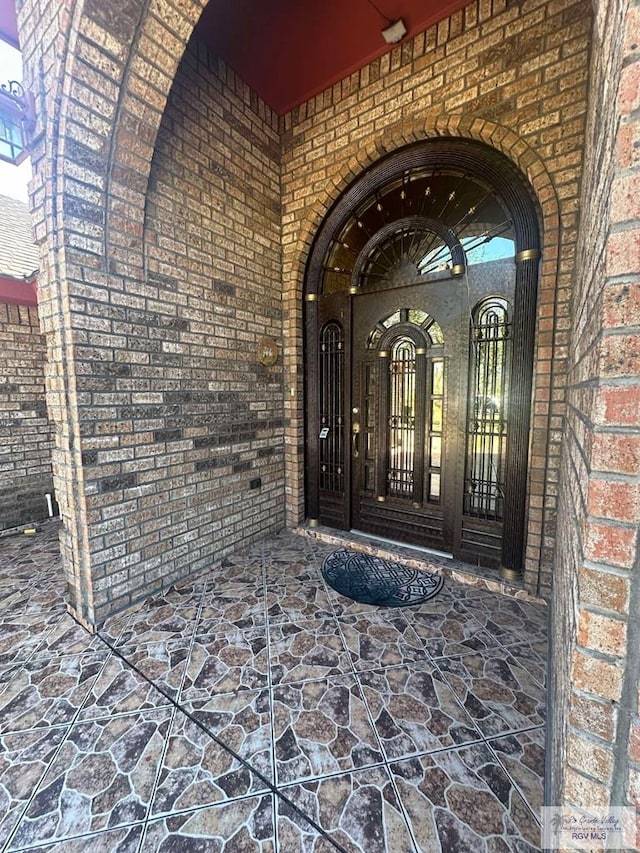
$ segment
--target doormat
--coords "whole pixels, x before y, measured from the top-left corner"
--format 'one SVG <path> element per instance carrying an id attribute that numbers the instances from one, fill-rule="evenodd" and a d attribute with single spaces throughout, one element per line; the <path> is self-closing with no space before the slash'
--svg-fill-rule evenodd
<path id="1" fill-rule="evenodd" d="M 399 562 L 393 562 L 374 556 L 345 549 L 338 549 L 325 558 L 322 568 L 323 577 L 332 588 L 343 595 L 357 602 L 387 607 L 399 607 L 422 603 L 436 595 L 444 585 L 444 577 L 409 568 Z"/>

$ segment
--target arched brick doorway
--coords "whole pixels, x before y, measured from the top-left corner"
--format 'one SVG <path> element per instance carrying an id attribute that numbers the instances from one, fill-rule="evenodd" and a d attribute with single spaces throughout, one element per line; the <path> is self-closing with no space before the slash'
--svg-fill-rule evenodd
<path id="1" fill-rule="evenodd" d="M 472 563 L 503 568 L 509 577 L 521 572 L 523 559 L 533 346 L 540 238 L 536 209 L 527 182 L 504 156 L 484 145 L 464 140 L 441 139 L 424 142 L 398 151 L 371 167 L 346 190 L 320 226 L 310 255 L 305 282 L 306 332 L 306 501 L 309 520 L 442 550 Z"/>

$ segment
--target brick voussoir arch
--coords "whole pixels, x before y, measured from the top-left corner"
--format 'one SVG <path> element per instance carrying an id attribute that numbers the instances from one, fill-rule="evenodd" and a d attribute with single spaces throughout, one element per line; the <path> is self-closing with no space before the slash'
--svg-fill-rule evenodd
<path id="1" fill-rule="evenodd" d="M 117 97 L 108 128 L 103 131 L 105 142 L 102 150 L 96 152 L 94 173 L 104 181 L 100 199 L 102 231 L 102 255 L 105 271 L 137 276 L 143 273 L 143 248 L 141 236 L 145 215 L 147 189 L 156 141 L 168 97 L 187 43 L 206 4 L 206 0 L 173 3 L 168 0 L 142 0 L 138 5 L 119 2 L 106 4 L 101 0 L 80 0 L 75 4 L 68 45 L 61 75 L 59 124 L 54 135 L 55 157 L 58 187 L 63 188 L 65 164 L 78 139 L 66 129 L 65 118 L 69 113 L 73 86 L 84 40 L 91 42 L 110 57 L 111 82 L 117 90 Z M 57 224 L 59 234 L 67 226 L 69 219 L 60 211 Z M 120 261 L 115 264 L 109 263 L 114 257 Z"/>
<path id="2" fill-rule="evenodd" d="M 461 114 L 445 115 L 438 113 L 415 120 L 405 120 L 384 130 L 382 134 L 361 144 L 356 155 L 337 167 L 327 182 L 327 188 L 307 211 L 298 231 L 296 243 L 290 251 L 292 281 L 285 282 L 285 286 L 295 287 L 301 299 L 307 261 L 311 246 L 308 235 L 315 235 L 329 209 L 350 184 L 367 168 L 383 157 L 404 146 L 431 138 L 448 136 L 480 141 L 501 152 L 512 161 L 529 181 L 537 198 L 541 213 L 543 231 L 542 242 L 544 255 L 546 223 L 557 223 L 559 216 L 559 205 L 552 179 L 543 162 L 529 145 L 513 131 L 506 127 L 478 117 Z"/>
<path id="3" fill-rule="evenodd" d="M 42 279 L 43 312 L 51 358 L 51 343 L 54 339 L 63 365 L 61 381 L 47 392 L 56 427 L 55 480 L 66 522 L 65 569 L 69 581 L 74 615 L 89 628 L 95 624 L 88 529 L 85 522 L 88 491 L 83 464 L 79 412 L 73 401 L 77 396 L 74 343 L 70 305 L 76 280 L 80 283 L 83 269 L 105 274 L 102 286 L 111 286 L 110 274 L 141 281 L 144 277 L 142 230 L 145 218 L 146 196 L 156 139 L 171 86 L 188 40 L 206 3 L 168 0 L 113 0 L 77 0 L 71 5 L 68 29 L 59 35 L 60 54 L 55 67 L 50 68 L 48 102 L 59 104 L 47 119 L 48 127 L 34 151 L 34 162 L 44 158 L 53 164 L 49 211 L 35 209 L 34 213 L 45 221 L 47 240 Z M 96 52 L 104 58 L 103 72 L 116 96 L 111 112 L 103 101 L 102 111 L 87 98 L 80 112 L 75 109 L 76 82 L 83 91 L 83 65 L 90 65 Z M 88 190 L 78 204 L 77 187 L 67 196 L 67 174 L 74 180 L 76 171 L 82 175 Z M 49 315 L 64 319 L 52 326 Z M 85 113 L 86 128 L 78 123 Z"/>

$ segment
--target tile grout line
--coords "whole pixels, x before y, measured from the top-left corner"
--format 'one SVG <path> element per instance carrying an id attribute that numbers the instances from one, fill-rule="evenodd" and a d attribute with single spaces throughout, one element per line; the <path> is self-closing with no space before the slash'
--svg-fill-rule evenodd
<path id="1" fill-rule="evenodd" d="M 500 766 L 504 771 L 506 775 L 513 787 L 521 797 L 527 808 L 532 815 L 538 827 L 541 828 L 541 823 L 540 819 L 534 810 L 524 792 L 512 776 L 507 766 L 501 759 L 498 751 L 493 748 L 491 741 L 485 741 L 491 752 L 496 758 Z M 527 732 L 546 728 L 543 726 L 539 726 L 534 729 L 528 729 L 523 731 Z M 506 737 L 524 732 L 517 733 L 509 733 Z"/>
<path id="2" fill-rule="evenodd" d="M 466 711 L 462 702 L 449 683 L 446 672 L 443 672 L 438 665 L 438 670 L 444 679 L 446 684 L 453 695 L 456 701 L 469 718 L 480 735 L 481 742 L 488 747 L 497 760 L 499 765 L 503 770 L 512 786 L 522 798 L 528 810 L 533 816 L 538 826 L 539 821 L 528 801 L 521 790 L 519 785 L 514 780 L 506 767 L 500 759 L 498 754 L 491 746 L 490 741 L 499 739 L 505 737 L 513 736 L 517 734 L 545 728 L 545 723 L 522 728 L 517 730 L 510 730 L 494 735 L 490 738 L 484 734 L 476 724 L 474 719 Z"/>
<path id="3" fill-rule="evenodd" d="M 271 663 L 270 622 L 268 618 L 266 557 L 264 544 L 261 544 L 261 569 L 262 573 L 263 609 L 265 620 L 265 631 L 267 658 L 267 690 L 269 709 L 269 728 L 271 744 L 270 749 L 274 786 L 278 788 L 278 775 L 276 759 L 273 697 Z M 274 830 L 274 843 L 275 853 L 278 853 L 280 847 L 277 826 L 277 819 L 278 813 L 275 795 L 272 802 L 272 818 Z"/>
<path id="4" fill-rule="evenodd" d="M 149 798 L 149 804 L 142 830 L 137 850 L 143 850 L 149 827 L 152 820 L 151 810 L 158 788 L 163 765 L 168 751 L 170 741 L 177 715 L 181 708 L 177 701 L 181 698 L 182 690 L 186 679 L 188 662 L 193 645 L 197 626 L 202 609 L 205 595 L 206 583 L 200 595 L 200 600 L 197 609 L 196 617 L 192 628 L 187 653 L 179 687 L 176 693 L 176 704 L 173 706 L 166 737 L 153 786 Z M 132 665 L 122 657 L 127 666 Z"/>
<path id="5" fill-rule="evenodd" d="M 30 805 L 41 789 L 47 774 L 66 742 L 85 704 L 90 688 L 87 695 L 76 711 L 71 719 L 67 722 L 58 726 L 39 727 L 43 731 L 58 728 L 66 728 L 65 734 L 61 741 L 54 751 L 38 783 L 33 789 L 18 817 L 14 826 L 3 845 L 2 851 L 8 851 L 12 841 L 17 833 Z M 52 627 L 47 631 L 41 641 L 24 661 L 20 662 L 19 668 L 22 669 L 35 655 L 42 644 L 66 614 L 63 612 Z M 107 657 L 91 682 L 93 686 L 106 665 L 108 659 Z M 3 734 L 11 734 L 20 733 L 19 732 L 7 732 Z"/>
<path id="6" fill-rule="evenodd" d="M 108 660 L 108 655 L 101 667 L 92 680 L 91 686 L 87 691 L 85 698 L 76 711 L 70 721 L 66 724 L 67 728 L 65 735 L 56 749 L 55 749 L 46 769 L 43 773 L 38 783 L 34 788 L 19 817 L 15 825 L 11 831 L 2 849 L 2 853 L 9 851 L 10 845 L 16 835 L 30 805 L 41 790 L 44 781 L 49 771 L 63 747 L 66 744 L 84 706 L 90 691 L 93 686 L 106 665 Z M 50 839 L 47 843 L 51 843 L 55 839 Z M 54 728 L 50 726 L 49 729 Z"/>
<path id="7" fill-rule="evenodd" d="M 409 816 L 402 799 L 387 756 L 386 750 L 378 732 L 372 713 L 362 687 L 357 669 L 344 635 L 334 602 L 328 592 L 328 585 L 321 568 L 324 562 L 314 553 L 315 562 L 320 562 L 320 576 L 337 624 L 341 639 L 349 657 L 353 677 L 366 711 L 367 716 L 375 738 L 380 748 L 380 753 L 383 760 L 381 764 L 371 766 L 383 766 L 385 770 L 393 791 L 399 811 L 402 816 L 415 851 L 419 851 L 420 847 L 415 836 Z"/>
<path id="8" fill-rule="evenodd" d="M 286 803 L 295 813 L 299 815 L 341 853 L 348 853 L 344 847 L 329 835 L 326 831 L 307 815 L 292 801 L 281 792 L 275 784 L 271 782 L 259 771 L 227 745 L 214 733 L 188 711 L 181 706 L 159 686 L 154 683 L 134 665 L 127 661 L 117 649 L 109 644 L 105 638 L 101 637 L 102 641 L 128 666 L 135 671 L 156 690 L 162 694 L 171 704 L 185 715 L 199 728 L 250 772 L 263 782 L 271 793 Z M 274 826 L 274 838 L 278 827 Z"/>
<path id="9" fill-rule="evenodd" d="M 271 626 L 268 616 L 267 579 L 265 556 L 266 548 L 262 548 L 262 576 L 261 583 L 263 598 L 263 607 L 265 630 L 267 642 L 267 656 L 268 676 L 267 687 L 269 696 L 271 739 L 271 749 L 274 777 L 274 785 L 268 785 L 272 795 L 272 812 L 274 824 L 274 839 L 277 852 L 278 846 L 277 817 L 277 803 L 279 798 L 286 802 L 312 826 L 318 830 L 334 846 L 342 850 L 340 846 L 297 807 L 287 799 L 284 793 L 288 788 L 299 787 L 310 781 L 318 781 L 341 775 L 345 771 L 338 771 L 280 785 L 277 781 L 277 767 L 275 749 L 275 739 L 273 705 L 273 683 L 271 667 L 271 648 L 269 643 Z M 252 767 L 249 763 L 238 756 L 208 729 L 205 724 L 201 724 L 180 705 L 182 691 L 186 682 L 188 657 L 183 670 L 175 700 L 166 695 L 165 691 L 146 676 L 133 664 L 129 662 L 120 648 L 114 648 L 98 634 L 98 639 L 110 648 L 112 653 L 121 659 L 127 666 L 135 671 L 157 691 L 167 699 L 172 707 L 172 715 L 168 731 L 170 735 L 172 728 L 173 720 L 178 718 L 178 712 L 192 719 L 194 723 L 227 752 L 248 768 L 251 775 L 255 776 L 264 781 L 261 773 Z M 438 754 L 443 752 L 460 750 L 473 744 L 482 743 L 489 747 L 490 752 L 499 766 L 505 773 L 512 787 L 524 801 L 529 812 L 531 812 L 537 825 L 538 820 L 518 784 L 514 780 L 497 752 L 492 746 L 492 742 L 518 733 L 543 729 L 544 725 L 532 725 L 521 729 L 489 735 L 480 734 L 479 739 L 468 743 L 460 743 L 434 750 L 414 753 L 408 758 L 414 758 L 423 755 Z M 376 738 L 376 742 L 380 743 L 380 739 L 376 728 L 373 724 L 371 710 L 363 691 L 360 676 L 371 670 L 357 671 L 353 658 L 344 638 L 340 618 L 336 614 L 336 603 L 329 595 L 329 605 L 338 626 L 343 646 L 349 656 L 350 667 L 352 675 L 344 674 L 348 677 L 355 676 L 355 681 L 364 704 L 368 718 Z M 78 721 L 78 717 L 85 706 L 88 698 L 88 693 L 83 702 L 71 721 L 58 728 L 66 727 L 67 731 L 43 775 L 40 783 L 36 788 L 19 817 L 16 826 L 9 837 L 7 844 L 14 838 L 17 831 L 36 792 L 42 789 L 42 783 L 51 765 L 67 741 L 73 728 Z M 471 721 L 473 729 L 477 729 L 475 722 L 468 714 L 461 700 L 449 685 L 447 679 L 447 674 L 441 671 L 436 660 L 430 654 L 422 637 L 418 634 L 418 639 L 425 652 L 424 661 L 411 662 L 409 665 L 413 666 L 426 663 L 433 667 L 444 679 L 444 683 L 453 696 L 457 705 L 464 711 Z M 388 772 L 398 804 L 408 826 L 412 843 L 416 844 L 415 838 L 408 820 L 404 812 L 404 807 L 399 795 L 390 766 L 394 762 L 406 759 L 389 759 L 382 743 L 381 748 L 382 762 L 369 765 L 369 767 L 384 767 Z M 147 836 L 148 829 L 152 819 L 149 810 L 145 819 L 125 826 L 141 826 L 142 830 L 138 850 L 142 847 Z M 192 649 L 199 619 L 206 596 L 206 583 L 201 594 L 196 617 L 189 644 L 189 650 Z M 301 683 L 329 680 L 345 676 L 339 673 L 332 676 L 326 676 L 313 679 L 303 679 Z M 508 646 L 499 639 L 491 635 L 496 644 L 496 649 L 511 653 Z M 157 789 L 158 782 L 162 767 L 162 759 L 149 801 L 151 805 Z M 314 552 L 309 554 L 312 558 L 315 565 L 322 561 L 322 555 Z M 399 663 L 388 667 L 376 667 L 376 670 L 388 670 L 408 665 Z M 28 659 L 32 659 L 45 641 L 44 637 Z M 405 624 L 412 626 L 406 614 L 400 613 L 399 615 Z M 257 796 L 253 794 L 226 801 L 231 802 Z M 125 625 L 114 642 L 115 647 L 126 629 Z M 106 665 L 106 660 L 94 678 L 99 678 Z M 47 636 L 60 624 L 61 618 L 54 623 Z M 163 749 L 163 757 L 168 747 L 168 736 Z M 322 576 L 318 580 L 326 586 L 326 582 Z M 79 836 L 69 837 L 82 837 L 94 833 L 83 833 Z M 185 809 L 183 813 L 189 813 L 196 809 Z M 468 653 L 478 653 L 478 650 L 469 649 Z M 367 614 L 343 614 L 343 616 L 353 615 L 357 616 Z M 42 846 L 52 842 L 43 841 Z M 525 665 L 517 661 L 521 667 Z M 22 667 L 27 662 L 22 662 Z M 543 690 L 545 685 L 540 685 Z"/>
<path id="10" fill-rule="evenodd" d="M 451 686 L 444 672 L 438 666 L 438 670 L 444 679 L 447 686 L 458 704 L 467 715 L 480 735 L 482 743 L 488 747 L 491 753 L 497 760 L 499 765 L 503 770 L 512 786 L 521 797 L 528 810 L 534 818 L 537 826 L 541 825 L 532 807 L 517 783 L 515 781 L 495 750 L 491 747 L 490 740 L 496 740 L 500 738 L 512 736 L 521 733 L 546 728 L 544 723 L 512 731 L 509 731 L 495 735 L 490 738 L 483 734 L 476 722 L 466 710 L 461 700 Z"/>

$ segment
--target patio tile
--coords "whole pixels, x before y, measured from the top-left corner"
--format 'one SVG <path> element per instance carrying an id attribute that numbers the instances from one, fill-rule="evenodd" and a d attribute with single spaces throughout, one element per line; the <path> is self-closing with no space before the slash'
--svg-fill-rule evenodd
<path id="1" fill-rule="evenodd" d="M 296 622 L 288 622 L 272 626 L 269 632 L 270 640 L 271 676 L 274 684 L 324 678 L 332 675 L 352 673 L 350 660 L 335 619 L 309 619 Z"/>
<path id="2" fill-rule="evenodd" d="M 224 745 L 246 761 L 253 768 L 266 779 L 273 783 L 274 777 L 272 752 L 271 711 L 269 690 L 241 690 L 236 693 L 216 695 L 207 700 L 184 704 L 182 709 L 193 717 L 208 731 L 217 737 Z"/>
<path id="3" fill-rule="evenodd" d="M 282 559 L 282 555 L 272 559 L 267 559 L 265 566 L 265 580 L 266 590 L 270 591 L 275 585 L 291 582 L 298 582 L 323 587 L 324 583 L 318 563 L 312 554 L 293 556 L 289 561 Z"/>
<path id="4" fill-rule="evenodd" d="M 0 694 L 1 694 L 3 686 L 7 684 L 11 681 L 23 666 L 23 662 L 15 662 L 7 665 L 0 665 Z"/>
<path id="5" fill-rule="evenodd" d="M 168 605 L 176 610 L 180 610 L 183 608 L 196 608 L 203 602 L 206 586 L 206 581 L 203 577 L 201 580 L 196 581 L 189 579 L 184 582 L 174 584 L 157 597 L 150 599 L 147 603 L 155 607 L 161 608 Z"/>
<path id="6" fill-rule="evenodd" d="M 224 748 L 211 736 L 207 730 L 181 711 L 177 711 L 173 720 L 156 788 L 151 805 L 150 816 L 168 814 L 228 800 L 232 800 L 266 792 L 268 788 L 264 781 L 234 756 L 230 750 Z"/>
<path id="7" fill-rule="evenodd" d="M 108 652 L 100 651 L 81 654 L 38 658 L 28 661 L 0 692 L 0 732 L 24 730 L 39 727 L 47 727 L 71 722 L 87 697 L 94 682 L 108 657 Z"/>
<path id="8" fill-rule="evenodd" d="M 541 809 L 544 804 L 545 736 L 545 728 L 539 728 L 494 739 L 488 741 L 489 746 L 495 751 L 500 762 L 516 785 L 536 817 L 540 819 Z"/>
<path id="9" fill-rule="evenodd" d="M 217 637 L 222 637 L 230 635 L 249 633 L 266 638 L 267 634 L 266 618 L 261 618 L 253 628 L 249 622 L 247 627 L 241 627 L 235 622 L 229 621 L 219 615 L 214 617 L 201 619 L 197 624 L 197 633 L 196 638 L 208 637 L 212 638 Z"/>
<path id="10" fill-rule="evenodd" d="M 302 537 L 292 537 L 292 542 L 287 542 L 277 537 L 269 543 L 265 543 L 264 567 L 266 584 L 268 590 L 271 584 L 281 582 L 286 578 L 293 578 L 311 579 L 320 584 L 321 580 L 320 566 L 317 559 L 312 550 L 307 547 L 305 542 L 295 542 L 293 539 L 302 539 Z"/>
<path id="11" fill-rule="evenodd" d="M 224 559 L 221 564 L 203 576 L 206 595 L 220 585 L 247 584 L 260 589 L 264 583 L 263 561 L 261 556 L 248 558 L 241 554 Z"/>
<path id="12" fill-rule="evenodd" d="M 486 744 L 479 743 L 467 747 L 409 759 L 392 764 L 391 768 L 401 801 L 408 815 L 411 828 L 421 853 L 431 853 L 435 850 L 487 853 L 494 851 L 513 851 L 519 853 L 534 853 L 539 850 L 540 838 L 539 828 L 527 806 Z"/>
<path id="13" fill-rule="evenodd" d="M 492 649 L 457 657 L 438 659 L 437 664 L 447 682 L 457 696 L 476 725 L 485 737 L 534 727 L 543 724 L 545 715 L 544 691 L 527 670 L 516 663 L 514 659 L 505 659 L 504 649 Z"/>
<path id="14" fill-rule="evenodd" d="M 540 685 L 546 688 L 547 678 L 547 666 L 548 644 L 546 637 L 544 640 L 534 640 L 515 643 L 505 646 L 505 651 L 508 655 L 510 660 L 515 660 L 515 662 L 527 669 Z"/>
<path id="15" fill-rule="evenodd" d="M 180 698 L 182 702 L 206 699 L 213 694 L 228 693 L 263 688 L 268 685 L 268 664 L 267 641 L 263 630 L 241 631 L 236 629 L 234 633 L 223 635 L 196 635 L 189 654 L 184 684 Z"/>
<path id="16" fill-rule="evenodd" d="M 267 593 L 266 600 L 267 616 L 270 625 L 288 621 L 297 622 L 312 618 L 317 619 L 333 618 L 334 614 L 330 600 L 323 586 L 311 581 L 295 579 L 288 582 L 283 581 L 270 587 Z"/>
<path id="17" fill-rule="evenodd" d="M 163 598 L 147 602 L 137 610 L 129 614 L 125 613 L 107 620 L 101 631 L 119 645 L 172 640 L 190 640 L 193 636 L 199 605 L 174 606 Z"/>
<path id="18" fill-rule="evenodd" d="M 110 829 L 98 833 L 65 839 L 35 848 L 31 846 L 18 848 L 12 846 L 11 851 L 32 851 L 36 850 L 40 853 L 112 853 L 138 853 L 144 830 L 145 824 L 139 823 L 133 825 Z"/>
<path id="19" fill-rule="evenodd" d="M 349 853 L 414 853 L 415 848 L 388 771 L 385 767 L 372 767 L 350 773 L 308 782 L 285 788 L 283 792 L 297 807 Z M 335 847 L 285 802 L 280 799 L 277 803 L 277 829 L 279 850 L 305 853 L 335 853 Z"/>
<path id="20" fill-rule="evenodd" d="M 59 654 L 75 654 L 90 651 L 99 651 L 104 649 L 104 645 L 97 635 L 92 635 L 69 615 L 65 613 L 57 621 L 38 646 L 33 657 L 40 657 L 44 655 Z"/>
<path id="21" fill-rule="evenodd" d="M 118 651 L 131 667 L 137 670 L 165 693 L 173 699 L 177 698 L 181 688 L 191 643 L 182 639 L 177 640 L 163 640 L 152 642 L 120 646 Z"/>
<path id="22" fill-rule="evenodd" d="M 477 651 L 498 646 L 498 640 L 482 628 L 483 624 L 468 613 L 460 603 L 454 601 L 445 607 L 446 598 L 439 608 L 427 613 L 425 609 L 415 613 L 406 612 L 407 621 L 422 640 L 430 656 L 434 658 L 463 654 L 469 651 Z"/>
<path id="23" fill-rule="evenodd" d="M 5 614 L 0 620 L 0 665 L 7 665 L 28 659 L 38 647 L 59 620 L 60 616 L 57 612 L 53 614 L 44 612 L 24 615 Z"/>
<path id="24" fill-rule="evenodd" d="M 169 704 L 169 700 L 150 682 L 116 654 L 110 653 L 102 670 L 91 685 L 78 717 L 84 720 L 157 708 Z"/>
<path id="25" fill-rule="evenodd" d="M 4 845 L 13 829 L 19 820 L 34 790 L 39 783 L 68 731 L 68 726 L 53 728 L 42 728 L 30 731 L 5 734 L 0 737 L 0 848 Z"/>
<path id="26" fill-rule="evenodd" d="M 166 853 L 170 851 L 211 851 L 217 853 L 274 853 L 275 845 L 272 795 L 266 795 L 203 808 L 193 811 L 168 816 L 160 820 L 149 821 L 140 853 Z"/>
<path id="27" fill-rule="evenodd" d="M 273 689 L 273 720 L 277 776 L 278 784 L 282 785 L 315 777 L 381 763 L 383 758 L 379 743 L 368 716 L 367 709 L 355 677 L 351 676 L 337 676 L 324 680 L 282 685 Z"/>
<path id="28" fill-rule="evenodd" d="M 66 612 L 65 604 L 60 598 L 60 591 L 58 585 L 40 581 L 36 584 L 23 584 L 18 581 L 3 586 L 2 592 L 7 591 L 8 595 L 3 595 L 0 611 L 12 617 L 20 616 L 39 615 L 45 612 L 52 617 L 56 615 L 60 616 Z"/>
<path id="29" fill-rule="evenodd" d="M 464 608 L 482 624 L 485 630 L 494 636 L 503 644 L 508 644 L 547 639 L 547 608 L 542 605 L 535 605 L 529 602 L 506 596 L 492 594 L 475 589 L 466 595 L 462 601 Z"/>
<path id="30" fill-rule="evenodd" d="M 224 622 L 233 625 L 238 629 L 245 630 L 263 627 L 266 621 L 264 597 L 261 589 L 243 584 L 218 586 L 208 589 L 206 600 L 202 607 L 197 623 L 196 633 L 201 634 L 215 631 L 216 622 Z"/>
<path id="31" fill-rule="evenodd" d="M 321 574 L 322 562 L 337 546 L 284 532 L 106 621 L 100 636 L 92 637 L 60 609 L 63 581 L 54 538 L 15 542 L 0 553 L 0 753 L 0 846 L 8 850 L 126 852 L 183 850 L 335 853 L 319 826 L 348 851 L 400 853 L 431 850 L 530 853 L 539 847 L 537 816 L 541 799 L 544 747 L 544 686 L 546 658 L 546 610 L 528 601 L 512 600 L 449 580 L 435 598 L 403 609 L 354 604 L 326 586 Z M 291 797 L 306 815 L 298 812 L 282 798 Z"/>
<path id="32" fill-rule="evenodd" d="M 10 850 L 139 822 L 146 817 L 160 764 L 171 717 L 169 708 L 104 719 L 75 723 L 43 778 L 36 794 L 30 803 L 9 845 Z"/>
<path id="33" fill-rule="evenodd" d="M 439 671 L 432 663 L 424 662 L 359 673 L 358 678 L 377 733 L 382 743 L 387 759 L 392 760 L 480 739 L 480 735 L 470 718 L 461 707 Z"/>
<path id="34" fill-rule="evenodd" d="M 382 668 L 427 659 L 427 653 L 420 639 L 413 629 L 401 615 L 360 614 L 340 618 L 339 622 L 356 671 Z"/>

